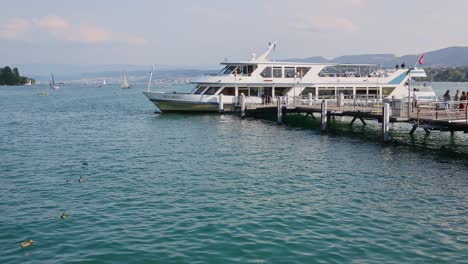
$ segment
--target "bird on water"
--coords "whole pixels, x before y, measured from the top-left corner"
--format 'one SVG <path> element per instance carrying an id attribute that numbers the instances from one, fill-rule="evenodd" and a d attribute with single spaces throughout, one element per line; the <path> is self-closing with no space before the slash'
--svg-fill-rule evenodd
<path id="1" fill-rule="evenodd" d="M 21 243 L 21 245 L 20 243 L 21 248 L 25 248 L 30 246 L 36 241 L 34 241 L 30 239 L 26 241 Z"/>

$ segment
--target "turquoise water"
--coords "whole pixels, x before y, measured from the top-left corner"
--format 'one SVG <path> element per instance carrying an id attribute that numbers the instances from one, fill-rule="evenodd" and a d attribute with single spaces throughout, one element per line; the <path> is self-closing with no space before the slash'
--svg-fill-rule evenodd
<path id="1" fill-rule="evenodd" d="M 141 93 L 143 86 L 129 91 L 115 87 L 91 88 L 70 85 L 43 97 L 37 95 L 43 88 L 17 87 L 0 87 L 0 246 L 0 263 L 67 263 L 71 262 L 106 263 L 247 263 L 451 263 L 467 261 L 468 254 L 468 161 L 398 146 L 385 147 L 380 143 L 353 135 L 322 135 L 316 130 L 276 125 L 272 122 L 251 119 L 241 120 L 237 116 L 154 114 L 154 108 Z M 28 239 L 38 241 L 32 247 L 21 249 L 19 243 Z M 59 219 L 63 212 L 69 213 L 68 219 Z M 87 181 L 77 182 L 82 175 Z"/>

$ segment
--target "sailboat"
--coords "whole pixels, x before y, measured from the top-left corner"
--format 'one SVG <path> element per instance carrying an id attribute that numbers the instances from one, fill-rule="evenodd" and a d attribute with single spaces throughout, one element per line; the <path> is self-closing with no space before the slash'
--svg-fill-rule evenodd
<path id="1" fill-rule="evenodd" d="M 133 86 L 129 84 L 131 83 L 129 83 L 126 71 L 124 71 L 123 74 L 123 81 L 121 85 L 121 88 L 124 89 L 128 89 L 132 87 Z"/>
<path id="2" fill-rule="evenodd" d="M 101 87 L 106 85 L 106 80 L 103 80 L 102 84 L 97 85 L 97 87 Z"/>
<path id="3" fill-rule="evenodd" d="M 55 82 L 53 74 L 51 72 L 50 84 L 50 88 L 53 89 L 59 89 L 59 87 Z"/>

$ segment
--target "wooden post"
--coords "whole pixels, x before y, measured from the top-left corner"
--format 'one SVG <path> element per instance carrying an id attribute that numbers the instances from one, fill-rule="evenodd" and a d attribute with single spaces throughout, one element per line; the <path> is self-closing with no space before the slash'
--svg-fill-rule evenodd
<path id="1" fill-rule="evenodd" d="M 327 102 L 326 100 L 322 100 L 321 107 L 321 130 L 322 132 L 326 132 L 328 127 L 328 124 L 329 120 L 327 120 L 328 115 L 327 114 Z"/>
<path id="2" fill-rule="evenodd" d="M 384 143 L 387 143 L 389 140 L 389 132 L 390 114 L 390 110 L 389 103 L 384 103 L 383 110 L 382 126 L 383 138 Z"/>
<path id="3" fill-rule="evenodd" d="M 465 118 L 467 125 L 468 123 L 468 105 L 465 105 Z"/>
<path id="4" fill-rule="evenodd" d="M 281 97 L 278 97 L 277 100 L 277 124 L 281 124 L 283 123 L 282 120 L 282 110 Z"/>
<path id="5" fill-rule="evenodd" d="M 241 103 L 241 118 L 245 118 L 245 113 L 246 105 L 244 92 L 243 94 L 242 92 L 240 97 Z"/>
<path id="6" fill-rule="evenodd" d="M 223 94 L 219 94 L 219 101 L 218 99 L 219 107 L 219 112 L 222 113 L 224 112 L 224 105 Z"/>
<path id="7" fill-rule="evenodd" d="M 417 107 L 417 125 L 419 125 L 420 121 L 420 112 L 421 110 L 419 104 Z"/>

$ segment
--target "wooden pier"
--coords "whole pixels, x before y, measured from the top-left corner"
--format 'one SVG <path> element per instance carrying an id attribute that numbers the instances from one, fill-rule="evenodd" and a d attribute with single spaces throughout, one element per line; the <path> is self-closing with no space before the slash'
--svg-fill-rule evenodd
<path id="1" fill-rule="evenodd" d="M 376 121 L 382 124 L 382 140 L 387 143 L 390 139 L 389 135 L 391 123 L 406 123 L 413 127 L 410 132 L 411 135 L 419 129 L 423 130 L 428 134 L 434 130 L 453 133 L 460 131 L 468 134 L 468 110 L 465 108 L 459 109 L 460 102 L 432 102 L 409 107 L 403 100 L 375 100 L 370 103 L 366 100 L 366 104 L 356 103 L 356 100 L 341 101 L 333 100 L 314 100 L 299 98 L 293 101 L 278 97 L 273 103 L 265 104 L 249 104 L 242 96 L 240 108 L 241 116 L 244 117 L 277 116 L 277 124 L 282 124 L 285 116 L 292 114 L 301 114 L 314 119 L 320 119 L 320 128 L 323 133 L 328 133 L 331 123 L 330 121 L 336 117 L 348 117 L 352 119 L 349 125 L 353 125 L 358 119 L 364 126 L 369 121 Z"/>

